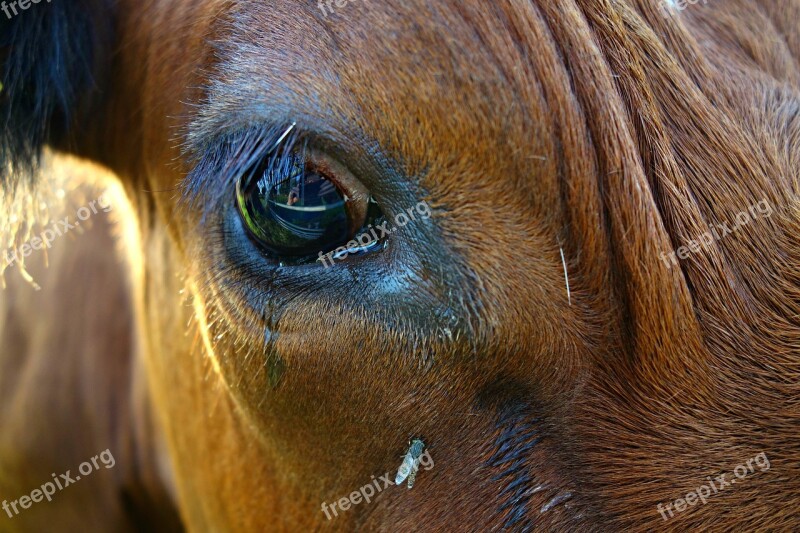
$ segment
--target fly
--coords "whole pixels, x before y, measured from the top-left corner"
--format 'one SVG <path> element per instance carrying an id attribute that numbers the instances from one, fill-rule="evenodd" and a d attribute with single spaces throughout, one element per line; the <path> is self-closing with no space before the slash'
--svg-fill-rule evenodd
<path id="1" fill-rule="evenodd" d="M 420 459 L 425 449 L 425 443 L 420 439 L 414 439 L 410 442 L 408 450 L 398 470 L 395 481 L 395 485 L 401 485 L 407 478 L 409 490 L 413 487 L 420 463 Z"/>

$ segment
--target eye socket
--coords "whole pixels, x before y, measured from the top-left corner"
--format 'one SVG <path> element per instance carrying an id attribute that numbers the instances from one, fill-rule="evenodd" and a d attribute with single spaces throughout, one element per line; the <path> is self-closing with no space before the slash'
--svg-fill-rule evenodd
<path id="1" fill-rule="evenodd" d="M 367 226 L 378 223 L 383 219 L 383 214 L 367 189 L 342 165 L 328 156 L 315 150 L 289 148 L 268 156 L 253 169 L 239 178 L 236 191 L 238 210 L 248 233 L 265 252 L 279 260 L 292 263 L 309 262 L 344 245 L 366 231 Z M 371 239 L 357 250 L 364 252 L 380 246 L 380 242 Z"/>

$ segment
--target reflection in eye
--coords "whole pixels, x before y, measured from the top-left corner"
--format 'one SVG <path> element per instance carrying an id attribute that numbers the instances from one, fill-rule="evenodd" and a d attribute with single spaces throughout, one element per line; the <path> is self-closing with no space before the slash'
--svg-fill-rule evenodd
<path id="1" fill-rule="evenodd" d="M 366 189 L 342 166 L 325 155 L 303 149 L 288 148 L 272 154 L 253 171 L 240 178 L 237 187 L 237 200 L 239 211 L 248 231 L 264 250 L 282 260 L 302 261 L 317 257 L 318 252 L 325 253 L 346 243 L 369 223 L 374 223 L 382 217 L 380 210 Z"/>

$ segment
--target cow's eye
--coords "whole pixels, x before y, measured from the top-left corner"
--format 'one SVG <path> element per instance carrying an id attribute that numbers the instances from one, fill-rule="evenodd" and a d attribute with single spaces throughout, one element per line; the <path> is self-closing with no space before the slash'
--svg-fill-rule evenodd
<path id="1" fill-rule="evenodd" d="M 285 153 L 273 154 L 239 179 L 237 186 L 237 200 L 239 213 L 249 234 L 266 253 L 283 262 L 300 263 L 313 261 L 359 237 L 357 251 L 365 252 L 379 247 L 382 243 L 371 237 L 377 233 L 368 231 L 370 225 L 381 222 L 383 215 L 370 193 L 344 166 L 325 154 L 312 150 L 292 150 Z"/>

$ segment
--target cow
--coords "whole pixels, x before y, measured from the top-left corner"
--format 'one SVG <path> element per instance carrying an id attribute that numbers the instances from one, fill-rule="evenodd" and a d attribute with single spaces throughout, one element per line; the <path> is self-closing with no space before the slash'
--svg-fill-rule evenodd
<path id="1" fill-rule="evenodd" d="M 36 222 L 35 199 L 51 192 L 49 169 L 59 157 L 80 158 L 114 172 L 105 185 L 83 182 L 65 188 L 69 201 L 52 219 L 68 216 L 110 187 L 118 207 L 66 241 L 46 268 L 40 256 L 14 261 L 5 274 L 1 396 L 0 498 L 16 505 L 0 514 L 1 530 L 28 531 L 57 524 L 67 530 L 302 531 L 306 530 L 559 531 L 797 530 L 800 526 L 800 310 L 798 176 L 800 157 L 800 0 L 544 0 L 360 2 L 187 0 L 75 0 L 32 3 L 20 0 L 0 16 L 0 152 L 4 204 L 17 215 L 6 224 L 12 249 L 21 249 Z M 86 465 L 96 473 L 31 506 L 38 488 Z"/>

